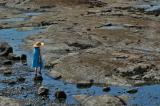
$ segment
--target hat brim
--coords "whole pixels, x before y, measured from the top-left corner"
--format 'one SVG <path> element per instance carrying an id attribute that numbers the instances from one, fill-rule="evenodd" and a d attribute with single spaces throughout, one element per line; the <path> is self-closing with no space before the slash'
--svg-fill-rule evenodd
<path id="1" fill-rule="evenodd" d="M 32 45 L 35 47 L 39 47 L 44 46 L 44 43 L 42 41 L 39 45 L 37 44 Z"/>

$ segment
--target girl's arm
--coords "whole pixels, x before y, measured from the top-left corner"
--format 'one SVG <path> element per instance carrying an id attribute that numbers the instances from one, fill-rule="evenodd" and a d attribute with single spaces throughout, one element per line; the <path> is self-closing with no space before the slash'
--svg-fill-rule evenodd
<path id="1" fill-rule="evenodd" d="M 40 49 L 39 60 L 40 64 L 42 62 L 42 58 L 41 47 Z"/>

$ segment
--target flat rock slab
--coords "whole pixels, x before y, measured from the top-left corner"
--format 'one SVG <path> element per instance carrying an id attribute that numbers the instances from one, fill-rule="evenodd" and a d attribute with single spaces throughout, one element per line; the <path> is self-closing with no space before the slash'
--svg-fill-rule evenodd
<path id="1" fill-rule="evenodd" d="M 14 99 L 4 97 L 0 96 L 0 106 L 22 106 L 24 104 L 22 102 Z"/>
<path id="2" fill-rule="evenodd" d="M 99 96 L 92 97 L 92 96 L 81 95 L 77 95 L 76 97 L 75 95 L 75 99 L 79 101 L 80 102 L 82 106 L 125 106 L 126 104 L 124 100 L 122 98 L 118 97 L 111 96 L 107 95 Z"/>

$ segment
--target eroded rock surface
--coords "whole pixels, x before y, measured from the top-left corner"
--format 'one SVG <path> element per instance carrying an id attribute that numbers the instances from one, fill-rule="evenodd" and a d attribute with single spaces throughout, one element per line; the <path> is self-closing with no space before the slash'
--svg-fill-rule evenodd
<path id="1" fill-rule="evenodd" d="M 96 97 L 82 95 L 78 95 L 74 97 L 84 106 L 126 106 L 125 100 L 124 100 L 120 97 L 116 97 L 107 95 L 99 96 L 94 96 Z"/>
<path id="2" fill-rule="evenodd" d="M 24 102 L 20 101 L 13 99 L 5 97 L 0 96 L 0 105 L 3 106 L 22 106 L 24 104 L 22 103 Z"/>

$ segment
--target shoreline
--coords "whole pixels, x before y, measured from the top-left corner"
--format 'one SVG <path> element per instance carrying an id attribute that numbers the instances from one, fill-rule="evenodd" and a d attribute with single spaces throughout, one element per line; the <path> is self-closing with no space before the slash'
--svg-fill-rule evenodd
<path id="1" fill-rule="evenodd" d="M 56 5 L 55 7 L 39 9 L 44 12 L 41 15 L 29 17 L 31 20 L 14 24 L 15 23 L 9 23 L 8 25 L 2 24 L 2 26 L 13 26 L 11 27 L 21 26 L 25 27 L 26 26 L 39 26 L 46 27 L 46 31 L 41 33 L 41 34 L 30 36 L 25 40 L 26 47 L 29 48 L 31 46 L 26 44 L 32 44 L 36 40 L 43 40 L 45 44 L 44 52 L 46 57 L 46 67 L 49 67 L 51 71 L 49 74 L 53 77 L 57 77 L 61 76 L 64 81 L 77 83 L 90 83 L 91 81 L 94 83 L 100 83 L 104 84 L 109 85 L 138 86 L 144 86 L 149 84 L 154 85 L 160 83 L 159 77 L 160 75 L 159 68 L 160 70 L 159 61 L 159 39 L 158 34 L 160 26 L 159 25 L 159 21 L 160 17 L 155 12 L 151 13 L 152 12 L 146 13 L 145 10 L 145 6 L 143 7 L 143 3 L 139 3 L 138 5 L 142 6 L 142 7 L 136 7 L 136 0 L 134 4 L 134 2 L 124 4 L 118 5 L 118 3 L 113 3 L 107 2 L 107 6 L 104 5 L 100 7 L 94 6 L 90 8 L 88 5 L 82 5 L 84 4 L 74 6 L 64 5 Z M 8 14 L 7 18 L 8 17 L 12 18 Z"/>

